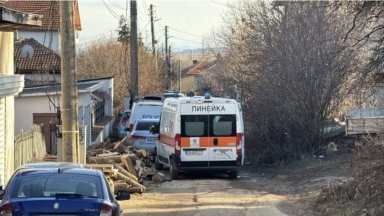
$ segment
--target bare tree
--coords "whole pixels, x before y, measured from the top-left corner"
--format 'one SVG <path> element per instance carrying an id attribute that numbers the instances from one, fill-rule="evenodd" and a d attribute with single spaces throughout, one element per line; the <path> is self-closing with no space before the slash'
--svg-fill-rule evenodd
<path id="1" fill-rule="evenodd" d="M 76 60 L 78 75 L 79 79 L 85 79 L 109 76 L 114 76 L 114 107 L 116 112 L 122 112 L 124 107 L 124 97 L 129 95 L 130 84 L 129 57 L 130 52 L 127 43 L 121 43 L 112 38 L 102 41 L 96 42 L 89 46 L 85 49 L 80 51 Z M 158 59 L 157 64 L 155 58 L 145 50 L 143 46 L 139 46 L 139 91 L 140 95 L 151 94 L 156 94 L 161 92 L 162 82 L 160 81 L 162 77 L 162 68 L 163 63 L 161 59 Z"/>
<path id="2" fill-rule="evenodd" d="M 259 141 L 252 147 L 272 155 L 278 155 L 282 157 L 300 154 L 305 151 L 316 152 L 324 142 L 323 131 L 329 120 L 340 108 L 345 98 L 357 90 L 360 82 L 366 77 L 362 70 L 358 67 L 359 63 L 354 48 L 343 42 L 342 37 L 347 27 L 344 14 L 329 9 L 327 2 L 275 2 L 271 4 L 264 2 L 244 1 L 237 3 L 230 9 L 225 17 L 226 26 L 224 31 L 220 33 L 222 42 L 228 49 L 220 68 L 220 72 L 216 78 L 226 86 L 238 86 L 241 90 L 246 119 L 251 133 Z"/>

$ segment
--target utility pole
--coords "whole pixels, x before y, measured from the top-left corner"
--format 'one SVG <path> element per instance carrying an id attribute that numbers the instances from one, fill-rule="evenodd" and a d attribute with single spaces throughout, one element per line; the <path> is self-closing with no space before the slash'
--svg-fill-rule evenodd
<path id="1" fill-rule="evenodd" d="M 165 26 L 165 54 L 166 68 L 164 80 L 164 90 L 169 90 L 168 80 L 169 76 L 169 65 L 168 61 L 169 63 L 168 48 L 168 26 Z"/>
<path id="2" fill-rule="evenodd" d="M 202 59 L 204 59 L 204 39 L 202 39 Z"/>
<path id="3" fill-rule="evenodd" d="M 155 42 L 154 26 L 153 8 L 153 6 L 154 5 L 150 4 L 150 13 L 151 27 L 152 43 L 152 53 L 154 57 L 156 53 L 155 47 L 156 41 Z"/>
<path id="4" fill-rule="evenodd" d="M 62 130 L 61 129 L 62 139 L 60 149 L 59 148 L 58 160 L 64 162 L 72 162 L 79 163 L 79 137 L 78 114 L 77 89 L 77 82 L 75 68 L 75 47 L 74 14 L 74 1 L 60 1 L 60 27 L 61 31 L 60 34 L 62 54 L 61 59 L 61 102 L 62 106 L 61 110 Z"/>
<path id="5" fill-rule="evenodd" d="M 130 92 L 131 98 L 131 106 L 133 101 L 138 94 L 138 52 L 137 31 L 137 1 L 135 0 L 131 0 L 130 3 L 130 8 L 131 24 L 130 22 L 131 28 L 131 39 L 130 37 L 131 53 L 130 57 L 131 63 L 131 88 Z"/>
<path id="6" fill-rule="evenodd" d="M 178 62 L 179 72 L 179 92 L 181 92 L 181 62 L 179 58 Z"/>
<path id="7" fill-rule="evenodd" d="M 169 77 L 170 86 L 170 90 L 173 90 L 173 75 L 172 71 L 171 58 L 171 46 L 169 46 L 168 59 L 168 72 L 170 79 Z"/>

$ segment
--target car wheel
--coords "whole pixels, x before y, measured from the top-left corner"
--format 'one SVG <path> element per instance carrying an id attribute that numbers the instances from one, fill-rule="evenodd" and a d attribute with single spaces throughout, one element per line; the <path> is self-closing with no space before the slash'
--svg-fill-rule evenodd
<path id="1" fill-rule="evenodd" d="M 155 158 L 155 166 L 156 170 L 163 170 L 164 166 L 163 168 L 163 163 L 162 165 L 159 161 L 158 155 L 156 155 Z"/>
<path id="2" fill-rule="evenodd" d="M 175 166 L 175 162 L 173 158 L 171 158 L 170 162 L 170 166 L 169 168 L 171 180 L 177 180 L 178 178 L 178 171 L 174 168 L 176 168 Z"/>
<path id="3" fill-rule="evenodd" d="M 237 179 L 238 175 L 238 172 L 236 171 L 230 171 L 228 174 L 230 179 Z"/>

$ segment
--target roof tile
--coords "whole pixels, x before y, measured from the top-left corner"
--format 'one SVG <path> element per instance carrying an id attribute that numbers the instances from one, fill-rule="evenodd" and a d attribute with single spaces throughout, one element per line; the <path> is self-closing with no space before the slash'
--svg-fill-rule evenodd
<path id="1" fill-rule="evenodd" d="M 15 54 L 16 66 L 18 70 L 21 74 L 27 74 L 39 72 L 48 70 L 51 73 L 60 74 L 61 68 L 61 56 L 56 52 L 44 46 L 34 39 L 30 38 L 31 39 L 19 39 L 15 44 Z M 21 55 L 21 47 L 26 44 L 31 46 L 33 49 L 33 53 L 32 57 L 28 58 L 23 58 Z"/>

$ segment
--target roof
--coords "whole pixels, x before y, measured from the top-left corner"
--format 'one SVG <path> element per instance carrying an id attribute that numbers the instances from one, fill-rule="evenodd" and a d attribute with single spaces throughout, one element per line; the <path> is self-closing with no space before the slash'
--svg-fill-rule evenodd
<path id="1" fill-rule="evenodd" d="M 39 96 L 49 94 L 53 95 L 56 94 L 61 94 L 61 86 L 60 84 L 56 84 L 54 85 L 45 85 L 33 87 L 24 87 L 23 91 L 19 94 L 20 97 L 33 96 Z M 91 92 L 93 88 L 98 86 L 102 80 L 111 79 L 110 77 L 108 78 L 98 78 L 93 80 L 79 81 L 77 83 L 77 90 L 79 93 L 86 92 Z"/>
<path id="2" fill-rule="evenodd" d="M 61 58 L 60 54 L 48 48 L 41 44 L 33 38 L 27 39 L 23 38 L 16 41 L 15 46 L 15 57 L 16 63 L 17 73 L 26 74 L 41 72 L 45 71 L 51 73 L 60 74 L 61 70 Z M 32 47 L 33 52 L 27 52 L 23 54 L 31 54 L 32 56 L 23 57 L 21 52 L 22 46 L 27 47 L 24 45 L 28 45 Z"/>
<path id="3" fill-rule="evenodd" d="M 3 8 L 3 4 L 0 4 L 0 30 L 3 31 L 12 31 L 16 29 L 22 29 L 29 28 L 33 26 L 41 26 L 42 24 L 42 15 L 27 13 L 14 10 L 4 7 Z"/>
<path id="4" fill-rule="evenodd" d="M 56 31 L 60 29 L 60 1 L 54 0 L 37 1 L 21 0 L 10 0 L 4 3 L 5 7 L 24 12 L 35 13 L 43 15 L 42 23 L 42 27 L 34 27 L 31 29 L 38 30 L 56 30 Z M 75 18 L 74 16 L 75 24 L 75 30 L 81 30 L 81 25 L 78 4 L 77 0 L 75 0 Z"/>
<path id="5" fill-rule="evenodd" d="M 52 173 L 59 173 L 57 172 L 63 173 L 84 174 L 98 176 L 96 175 L 100 175 L 100 171 L 98 170 L 94 170 L 87 168 L 80 164 L 65 162 L 39 162 L 37 163 L 33 163 L 25 164 L 17 168 L 17 172 L 23 175 L 23 173 L 32 173 L 29 171 L 34 170 L 33 174 Z"/>
<path id="6" fill-rule="evenodd" d="M 216 65 L 217 60 L 216 60 L 209 62 L 206 60 L 204 60 L 196 64 L 186 68 L 181 71 L 182 76 L 193 75 L 201 75 L 201 72 L 208 69 L 214 65 L 215 63 Z"/>

